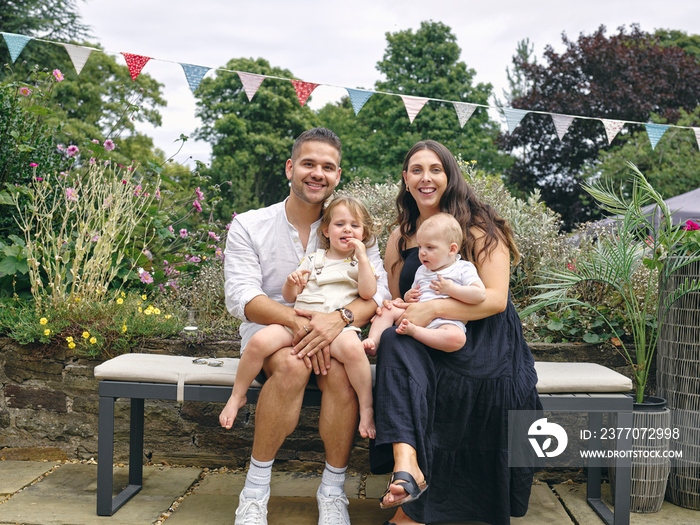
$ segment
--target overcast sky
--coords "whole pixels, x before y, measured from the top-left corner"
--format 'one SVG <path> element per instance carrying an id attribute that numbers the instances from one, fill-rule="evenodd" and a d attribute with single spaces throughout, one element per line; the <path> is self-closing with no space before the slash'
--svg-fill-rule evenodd
<path id="1" fill-rule="evenodd" d="M 386 45 L 386 33 L 418 28 L 423 20 L 441 21 L 451 28 L 462 51 L 461 60 L 476 71 L 476 82 L 491 83 L 499 97 L 507 84 L 506 72 L 519 41 L 528 37 L 535 46 L 535 53 L 540 62 L 546 44 L 562 50 L 561 35 L 564 31 L 573 41 L 582 33 L 591 34 L 602 24 L 608 28 L 607 35 L 617 33 L 618 26 L 638 23 L 642 30 L 650 32 L 658 28 L 683 30 L 689 34 L 700 33 L 700 3 L 696 0 L 576 0 L 503 0 L 491 2 L 460 0 L 357 0 L 335 2 L 316 0 L 160 0 L 88 0 L 78 4 L 85 23 L 91 27 L 94 37 L 110 53 L 126 52 L 153 57 L 143 70 L 163 84 L 168 107 L 161 109 L 163 127 L 141 127 L 168 156 L 176 151 L 175 140 L 182 134 L 192 136 L 199 123 L 195 116 L 195 101 L 178 62 L 220 68 L 233 58 L 265 58 L 271 65 L 287 69 L 299 80 L 340 87 L 318 86 L 309 101 L 310 107 L 317 108 L 346 94 L 343 87 L 371 89 L 380 76 L 375 64 L 382 58 Z M 189 157 L 208 163 L 210 152 L 209 144 L 189 141 L 177 161 L 186 162 Z"/>

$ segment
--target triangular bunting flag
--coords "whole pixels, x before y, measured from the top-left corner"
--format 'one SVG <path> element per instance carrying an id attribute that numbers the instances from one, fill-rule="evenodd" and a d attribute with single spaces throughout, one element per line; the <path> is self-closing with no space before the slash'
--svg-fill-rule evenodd
<path id="1" fill-rule="evenodd" d="M 243 85 L 245 91 L 248 97 L 251 102 L 253 97 L 262 83 L 266 77 L 263 75 L 254 74 L 245 72 L 237 71 L 237 73 Z"/>
<path id="2" fill-rule="evenodd" d="M 71 60 L 78 75 L 80 74 L 88 59 L 93 49 L 87 47 L 64 43 L 63 45 L 68 53 Z"/>
<path id="3" fill-rule="evenodd" d="M 369 91 L 353 89 L 349 88 L 345 88 L 347 91 L 356 115 L 357 115 L 367 101 L 372 96 L 373 92 Z"/>
<path id="4" fill-rule="evenodd" d="M 459 121 L 461 127 L 463 128 L 466 123 L 474 112 L 477 106 L 473 104 L 467 103 L 457 102 L 453 102 Z"/>
<path id="5" fill-rule="evenodd" d="M 603 122 L 608 140 L 609 145 L 620 131 L 624 125 L 624 122 L 620 121 L 605 119 L 599 119 Z"/>
<path id="6" fill-rule="evenodd" d="M 186 77 L 187 81 L 192 92 L 194 93 L 200 83 L 202 79 L 205 75 L 211 68 L 203 66 L 180 63 L 182 67 Z"/>
<path id="7" fill-rule="evenodd" d="M 661 124 L 647 123 L 649 124 L 645 124 L 646 130 L 653 149 L 655 149 L 655 147 L 663 135 L 670 126 Z"/>
<path id="8" fill-rule="evenodd" d="M 558 136 L 559 140 L 562 140 L 568 129 L 575 117 L 574 116 L 558 114 L 551 114 L 552 119 Z"/>
<path id="9" fill-rule="evenodd" d="M 529 110 L 510 108 L 503 108 L 503 111 L 506 121 L 508 127 L 509 133 L 513 133 L 514 130 L 519 124 L 527 113 L 529 113 Z"/>
<path id="10" fill-rule="evenodd" d="M 291 80 L 294 86 L 299 102 L 303 106 L 313 91 L 320 84 L 316 84 L 297 80 Z"/>
<path id="11" fill-rule="evenodd" d="M 32 40 L 32 37 L 25 36 L 12 33 L 1 32 L 5 40 L 11 56 L 13 63 L 15 62 L 28 41 Z"/>
<path id="12" fill-rule="evenodd" d="M 132 80 L 136 79 L 145 65 L 150 59 L 150 57 L 138 55 L 122 52 L 121 54 L 123 55 L 126 61 Z"/>
<path id="13" fill-rule="evenodd" d="M 400 95 L 403 101 L 411 124 L 415 118 L 420 111 L 428 101 L 428 99 L 405 95 Z"/>
<path id="14" fill-rule="evenodd" d="M 700 148 L 700 128 L 694 127 L 693 129 L 695 134 L 697 143 L 698 143 L 698 147 Z"/>

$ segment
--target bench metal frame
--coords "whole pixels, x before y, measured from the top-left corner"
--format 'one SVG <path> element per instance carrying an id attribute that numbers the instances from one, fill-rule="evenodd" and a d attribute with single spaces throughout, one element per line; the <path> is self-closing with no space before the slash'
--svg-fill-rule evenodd
<path id="1" fill-rule="evenodd" d="M 98 455 L 97 488 L 97 516 L 111 516 L 142 489 L 143 481 L 144 399 L 177 400 L 177 385 L 166 383 L 136 382 L 109 380 L 100 380 L 99 385 Z M 596 431 L 603 427 L 603 413 L 616 414 L 618 427 L 632 427 L 632 398 L 621 393 L 584 394 L 540 394 L 540 400 L 545 411 L 585 412 L 589 414 L 589 428 Z M 629 525 L 630 513 L 631 458 L 617 458 L 615 462 L 617 470 L 615 480 L 614 513 L 601 499 L 601 465 L 588 465 L 587 502 L 607 525 Z M 131 401 L 130 424 L 128 485 L 116 496 L 112 497 L 114 487 L 113 474 L 115 403 L 117 398 L 127 398 Z M 231 386 L 184 384 L 184 399 L 188 401 L 215 402 L 227 402 L 231 391 Z M 303 402 L 303 406 L 320 406 L 321 392 L 316 389 L 307 389 Z M 631 450 L 633 441 L 631 437 L 616 441 L 616 450 Z M 248 403 L 257 403 L 260 388 L 250 388 L 247 394 Z M 599 438 L 590 440 L 590 449 L 602 449 L 602 444 Z"/>

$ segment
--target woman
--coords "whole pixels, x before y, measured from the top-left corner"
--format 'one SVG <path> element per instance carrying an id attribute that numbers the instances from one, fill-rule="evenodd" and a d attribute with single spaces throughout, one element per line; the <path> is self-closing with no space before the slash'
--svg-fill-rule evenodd
<path id="1" fill-rule="evenodd" d="M 373 473 L 397 472 L 382 499 L 382 507 L 398 507 L 389 524 L 401 525 L 432 522 L 475 520 L 493 524 L 508 524 L 511 516 L 523 516 L 527 510 L 533 470 L 508 468 L 507 411 L 539 409 L 533 357 L 522 335 L 521 322 L 509 298 L 510 259 L 520 257 L 509 227 L 491 207 L 480 202 L 465 181 L 454 156 L 442 145 L 434 141 L 421 141 L 406 154 L 401 187 L 397 200 L 399 226 L 392 232 L 387 245 L 385 261 L 392 297 L 402 297 L 412 284 L 416 269 L 421 265 L 415 234 L 422 221 L 441 211 L 454 215 L 464 230 L 461 257 L 474 263 L 486 289 L 486 300 L 475 306 L 448 299 L 406 304 L 404 318 L 423 327 L 437 317 L 466 321 L 466 346 L 454 352 L 436 351 L 389 327 L 382 335 L 378 352 L 375 409 L 377 435 L 369 456 Z"/>

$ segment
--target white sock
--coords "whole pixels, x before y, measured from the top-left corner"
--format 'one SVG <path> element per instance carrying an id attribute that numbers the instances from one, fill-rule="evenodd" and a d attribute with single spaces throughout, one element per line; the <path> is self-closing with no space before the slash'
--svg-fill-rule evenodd
<path id="1" fill-rule="evenodd" d="M 342 468 L 333 467 L 326 462 L 324 471 L 322 476 L 321 489 L 325 495 L 336 494 L 336 495 L 344 492 L 344 488 L 347 466 Z"/>
<path id="2" fill-rule="evenodd" d="M 274 460 L 263 462 L 256 460 L 251 456 L 250 464 L 248 470 L 244 487 L 247 496 L 252 496 L 251 491 L 256 490 L 261 490 L 263 495 L 270 491 L 270 486 L 272 467 Z"/>

